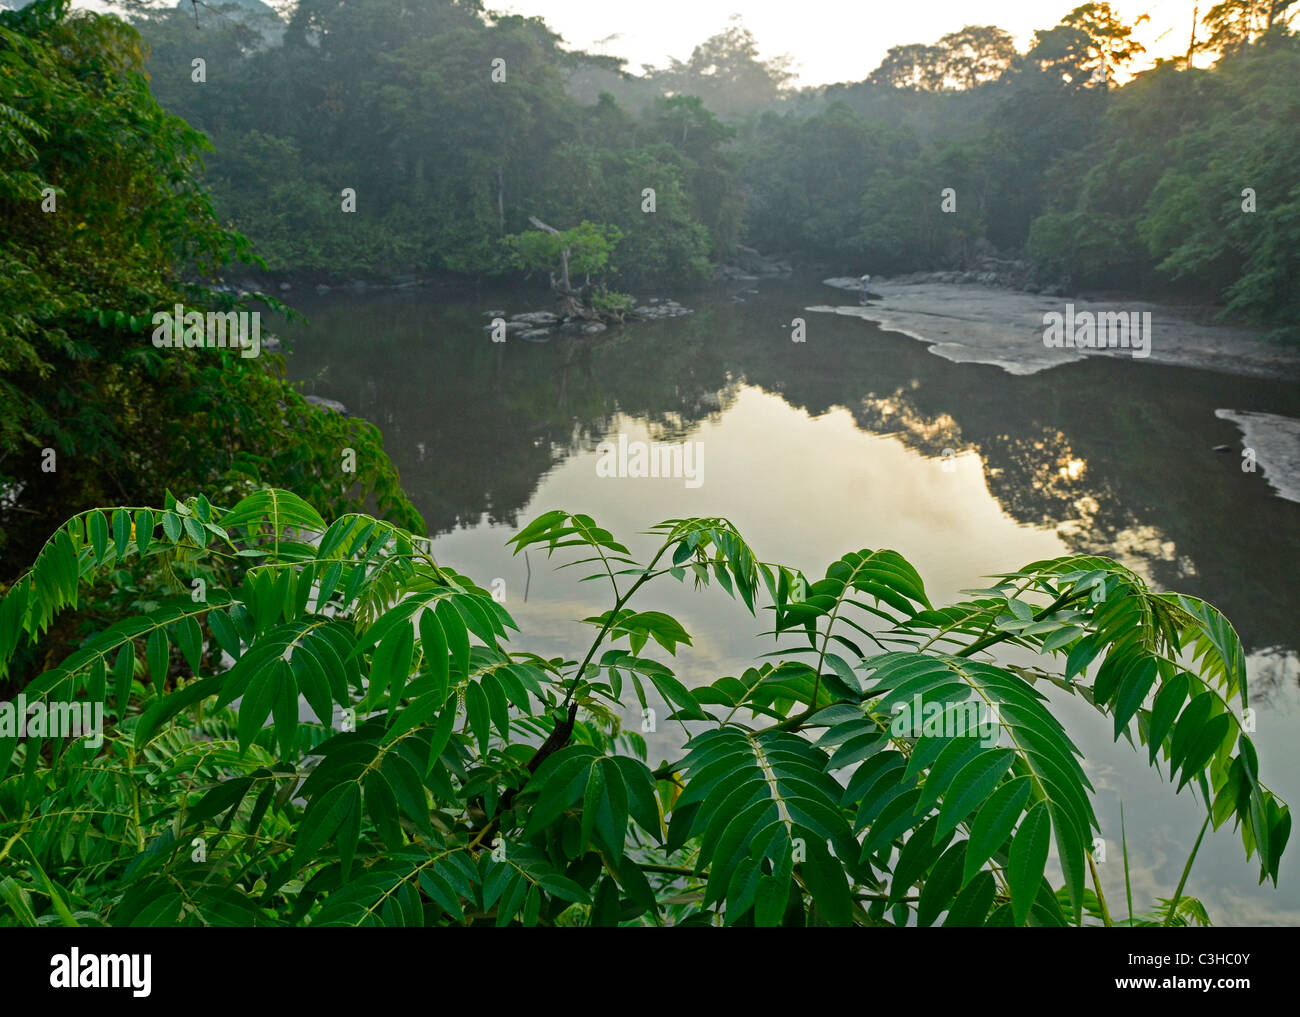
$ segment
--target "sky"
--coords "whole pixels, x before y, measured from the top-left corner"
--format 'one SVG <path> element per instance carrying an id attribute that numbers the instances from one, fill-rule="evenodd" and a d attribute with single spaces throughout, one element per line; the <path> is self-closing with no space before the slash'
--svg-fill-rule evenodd
<path id="1" fill-rule="evenodd" d="M 891 45 L 930 43 L 967 25 L 997 25 L 1012 34 L 1020 51 L 1026 51 L 1036 29 L 1050 28 L 1083 0 L 758 0 L 484 0 L 488 10 L 542 17 L 571 47 L 626 58 L 628 70 L 639 74 L 643 65 L 665 66 L 671 56 L 685 61 L 696 44 L 726 28 L 735 13 L 754 36 L 764 59 L 790 54 L 797 87 L 862 80 L 878 65 Z M 1138 72 L 1163 57 L 1186 53 L 1195 8 L 1204 14 L 1217 0 L 1112 0 L 1112 5 L 1126 22 L 1145 14 L 1151 19 L 1137 29 L 1137 38 L 1148 50 L 1130 68 Z M 77 0 L 73 6 L 102 10 L 110 6 L 101 0 Z"/>
<path id="2" fill-rule="evenodd" d="M 1084 0 L 911 0 L 650 0 L 488 0 L 486 7 L 504 12 L 541 16 L 572 47 L 627 58 L 629 71 L 639 72 L 642 64 L 665 66 L 670 56 L 684 61 L 698 42 L 726 28 L 732 14 L 738 14 L 756 39 L 762 58 L 791 54 L 799 87 L 863 79 L 878 65 L 891 45 L 932 42 L 969 24 L 994 24 L 1011 33 L 1023 53 L 1036 30 L 1051 27 Z M 1196 0 L 1113 0 L 1112 5 L 1127 22 L 1147 13 L 1151 20 L 1139 28 L 1137 37 L 1149 51 L 1132 68 L 1139 71 L 1157 58 L 1186 53 Z M 1216 0 L 1200 0 L 1202 15 Z"/>

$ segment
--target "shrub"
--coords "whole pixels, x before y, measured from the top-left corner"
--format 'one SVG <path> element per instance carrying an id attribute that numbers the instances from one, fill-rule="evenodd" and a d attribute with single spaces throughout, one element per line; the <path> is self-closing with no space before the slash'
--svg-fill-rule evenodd
<path id="1" fill-rule="evenodd" d="M 513 547 L 573 555 L 611 589 L 610 609 L 586 620 L 597 634 L 576 661 L 506 648 L 513 620 L 485 589 L 431 558 L 423 539 L 368 515 L 348 514 L 327 525 L 307 502 L 284 491 L 259 490 L 226 511 L 200 497 L 164 506 L 83 512 L 59 529 L 0 604 L 0 676 L 20 645 L 39 648 L 54 617 L 139 572 L 173 577 L 175 596 L 141 598 L 113 625 L 92 627 L 80 648 L 25 684 L 28 701 L 100 704 L 113 719 L 100 745 L 30 732 L 25 740 L 0 732 L 0 894 L 8 921 L 29 924 L 519 924 L 998 925 L 1113 924 L 1088 851 L 1097 823 L 1079 753 L 1041 690 L 1054 685 L 1089 702 L 1182 786 L 1200 788 L 1214 827 L 1234 821 L 1263 878 L 1276 879 L 1290 824 L 1288 807 L 1259 782 L 1256 754 L 1234 711 L 1248 702 L 1242 645 L 1224 617 L 1200 599 L 1149 590 L 1135 574 L 1109 559 L 1079 556 L 1036 562 L 951 606 L 934 608 L 915 569 L 893 550 L 859 550 L 834 561 L 819 580 L 761 560 L 725 518 L 672 519 L 651 528 L 660 546 L 645 563 L 586 515 L 547 511 L 512 538 Z M 778 653 L 739 674 L 689 690 L 665 661 L 692 639 L 671 615 L 630 606 L 647 583 L 669 580 L 719 586 L 751 611 L 770 610 Z M 634 700 L 645 711 L 662 702 L 683 729 L 681 758 L 651 770 L 640 734 L 620 731 L 619 708 Z M 1117 922 L 1183 923 L 1206 916 L 1179 888 L 1150 919 L 1132 915 Z M 1042 666 L 999 665 L 986 652 L 1004 644 L 1041 653 Z M 1055 841 L 1063 885 L 1048 880 L 1049 843 Z"/>

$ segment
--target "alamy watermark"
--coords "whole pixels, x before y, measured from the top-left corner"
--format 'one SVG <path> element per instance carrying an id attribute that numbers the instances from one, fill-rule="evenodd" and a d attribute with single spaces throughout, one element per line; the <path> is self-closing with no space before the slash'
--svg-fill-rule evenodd
<path id="1" fill-rule="evenodd" d="M 99 748 L 103 741 L 103 703 L 86 701 L 59 701 L 47 702 L 40 700 L 28 703 L 24 694 L 20 693 L 15 702 L 0 702 L 0 738 L 15 737 L 22 739 L 31 737 L 52 738 L 85 738 L 88 748 Z"/>
<path id="2" fill-rule="evenodd" d="M 143 998 L 151 994 L 151 954 L 115 954 L 81 953 L 78 947 L 72 947 L 68 954 L 56 954 L 51 957 L 50 987 L 58 989 L 69 988 L 130 988 L 134 997 Z"/>
<path id="3" fill-rule="evenodd" d="M 260 312 L 236 311 L 185 311 L 183 304 L 177 303 L 173 309 L 154 313 L 150 322 L 155 326 L 151 342 L 157 348 L 240 348 L 242 358 L 255 358 L 260 354 L 261 346 Z"/>
<path id="4" fill-rule="evenodd" d="M 1096 313 L 1089 311 L 1076 311 L 1074 303 L 1067 303 L 1065 313 L 1053 311 L 1043 314 L 1044 333 L 1042 342 L 1049 348 L 1100 349 L 1131 349 L 1133 358 L 1145 359 L 1151 352 L 1152 312 L 1101 311 Z"/>
<path id="5" fill-rule="evenodd" d="M 686 488 L 699 488 L 703 482 L 703 442 L 656 442 L 630 441 L 625 434 L 619 434 L 617 443 L 606 441 L 596 446 L 599 457 L 596 464 L 596 475 L 602 478 L 667 478 L 684 479 Z"/>
<path id="6" fill-rule="evenodd" d="M 911 702 L 894 703 L 890 732 L 893 737 L 920 738 L 952 738 L 965 737 L 978 738 L 983 747 L 990 748 L 997 745 L 1002 724 L 995 710 L 986 702 L 976 699 L 959 702 L 941 701 L 924 702 L 920 693 L 913 695 Z"/>

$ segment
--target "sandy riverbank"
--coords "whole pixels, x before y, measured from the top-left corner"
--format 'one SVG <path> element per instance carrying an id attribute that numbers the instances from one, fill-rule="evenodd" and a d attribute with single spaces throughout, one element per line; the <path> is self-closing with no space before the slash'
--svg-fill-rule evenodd
<path id="1" fill-rule="evenodd" d="M 991 364 L 1012 374 L 1025 375 L 1070 363 L 1082 356 L 1134 357 L 1131 350 L 1079 350 L 1044 346 L 1045 313 L 1064 313 L 1068 302 L 1079 312 L 1150 312 L 1152 325 L 1148 362 L 1198 367 L 1229 373 L 1300 380 L 1300 350 L 1268 342 L 1258 330 L 1212 322 L 1207 314 L 1190 309 L 1130 300 L 1108 301 L 1040 295 L 978 285 L 938 283 L 894 283 L 872 279 L 872 290 L 883 298 L 864 307 L 855 303 L 859 284 L 856 279 L 828 279 L 827 285 L 853 293 L 853 302 L 813 306 L 806 310 L 858 317 L 929 344 L 931 352 L 952 361 Z"/>

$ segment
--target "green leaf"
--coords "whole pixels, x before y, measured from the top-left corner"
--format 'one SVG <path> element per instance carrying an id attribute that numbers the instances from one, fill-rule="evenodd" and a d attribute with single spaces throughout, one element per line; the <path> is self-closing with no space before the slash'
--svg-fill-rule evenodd
<path id="1" fill-rule="evenodd" d="M 372 658 L 366 702 L 377 705 L 390 685 L 392 690 L 389 707 L 390 711 L 396 711 L 399 707 L 406 681 L 410 673 L 414 646 L 414 634 L 412 626 L 404 622 L 381 640 Z"/>
<path id="2" fill-rule="evenodd" d="M 131 691 L 131 685 L 134 674 L 135 657 L 134 644 L 128 641 L 120 649 L 115 660 L 114 671 L 114 683 L 116 710 L 119 721 L 125 717 Z"/>
<path id="3" fill-rule="evenodd" d="M 193 516 L 185 516 L 183 520 L 184 529 L 186 533 L 197 547 L 202 548 L 206 546 L 207 540 L 207 534 L 202 524 Z"/>
<path id="4" fill-rule="evenodd" d="M 1057 845 L 1058 857 L 1061 866 L 1076 922 L 1081 918 L 1085 885 L 1085 847 L 1079 831 L 1070 817 L 1062 808 L 1049 805 Z"/>
<path id="5" fill-rule="evenodd" d="M 606 777 L 602 759 L 589 770 L 584 797 L 581 821 L 581 835 L 580 844 L 585 849 L 591 842 L 596 828 L 600 806 L 605 794 Z"/>
<path id="6" fill-rule="evenodd" d="M 1038 894 L 1049 852 L 1051 825 L 1047 804 L 1039 802 L 1030 809 L 1016 831 L 1010 850 L 1007 874 L 1015 925 L 1023 927 Z"/>
<path id="7" fill-rule="evenodd" d="M 799 864 L 799 872 L 823 920 L 830 926 L 845 927 L 853 925 L 853 904 L 849 887 L 842 864 L 828 852 L 824 841 L 818 838 L 812 837 L 806 839 L 807 859 Z"/>
<path id="8" fill-rule="evenodd" d="M 129 512 L 119 509 L 114 512 L 112 525 L 116 555 L 119 560 L 124 558 L 131 539 L 131 518 Z"/>
<path id="9" fill-rule="evenodd" d="M 994 899 L 996 887 L 992 874 L 987 871 L 981 871 L 952 902 L 948 915 L 944 923 L 944 927 L 978 927 L 982 926 Z"/>
<path id="10" fill-rule="evenodd" d="M 1184 672 L 1179 672 L 1173 679 L 1165 683 L 1156 696 L 1152 709 L 1147 735 L 1149 750 L 1149 762 L 1154 763 L 1167 735 L 1173 726 L 1175 718 L 1186 700 L 1190 686 L 1189 676 Z"/>
<path id="11" fill-rule="evenodd" d="M 604 775 L 603 792 L 597 808 L 595 828 L 606 848 L 612 856 L 616 865 L 622 862 L 629 814 L 628 796 L 620 769 L 611 758 L 606 757 L 600 760 L 591 770 L 594 775 L 598 770 Z M 584 827 L 587 820 L 584 807 Z"/>
<path id="12" fill-rule="evenodd" d="M 153 513 L 147 509 L 140 509 L 135 516 L 135 537 L 139 554 L 143 556 L 150 545 L 153 535 L 153 531 L 155 523 Z"/>
<path id="13" fill-rule="evenodd" d="M 456 675 L 465 677 L 469 672 L 469 650 L 468 631 L 463 619 L 447 599 L 438 602 L 434 610 L 450 651 Z"/>
<path id="14" fill-rule="evenodd" d="M 1013 763 L 1015 753 L 1010 749 L 994 749 L 981 754 L 963 767 L 945 793 L 935 836 L 950 832 L 969 815 L 980 802 L 984 801 Z"/>
<path id="15" fill-rule="evenodd" d="M 245 752 L 270 715 L 277 697 L 279 668 L 273 665 L 263 668 L 253 676 L 245 690 L 239 706 L 237 733 L 241 754 Z"/>
<path id="16" fill-rule="evenodd" d="M 156 694 L 161 695 L 164 691 L 170 663 L 169 641 L 164 628 L 158 627 L 151 632 L 146 642 L 146 661 L 151 682 Z"/>
<path id="17" fill-rule="evenodd" d="M 88 528 L 96 564 L 102 564 L 105 559 L 108 540 L 108 523 L 102 511 L 96 510 L 89 515 Z"/>
<path id="18" fill-rule="evenodd" d="M 424 666 L 435 680 L 435 690 L 445 697 L 449 682 L 449 668 L 450 664 L 448 642 L 442 626 L 433 610 L 424 610 L 419 617 L 419 627 L 422 653 L 424 658 Z"/>
<path id="19" fill-rule="evenodd" d="M 989 858 L 1002 847 L 1015 825 L 1031 792 L 1032 778 L 1025 776 L 1010 780 L 997 789 L 981 807 L 972 824 L 963 874 L 963 885 L 969 882 L 974 875 Z"/>
<path id="20" fill-rule="evenodd" d="M 339 830 L 342 834 L 341 827 L 351 814 L 360 812 L 360 790 L 354 782 L 347 782 L 332 787 L 310 803 L 300 825 L 295 842 L 293 861 L 294 867 L 300 869 L 309 863 L 324 844 Z"/>

